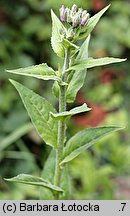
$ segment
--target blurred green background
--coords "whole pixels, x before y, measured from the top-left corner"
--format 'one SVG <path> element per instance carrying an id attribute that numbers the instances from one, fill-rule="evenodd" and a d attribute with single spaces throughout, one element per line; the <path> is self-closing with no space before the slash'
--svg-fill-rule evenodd
<path id="1" fill-rule="evenodd" d="M 29 77 L 9 75 L 5 73 L 5 69 L 17 68 L 45 62 L 56 69 L 58 59 L 51 49 L 50 39 L 51 33 L 51 26 L 50 9 L 52 8 L 58 16 L 59 12 L 59 7 L 63 4 L 70 6 L 75 3 L 80 7 L 87 9 L 93 15 L 110 3 L 112 3 L 110 8 L 100 21 L 92 34 L 89 55 L 95 57 L 111 56 L 123 58 L 128 58 L 127 62 L 93 69 L 89 70 L 84 87 L 79 91 L 75 104 L 69 104 L 68 109 L 86 102 L 93 108 L 91 112 L 73 117 L 69 123 L 67 132 L 68 138 L 81 129 L 85 127 L 92 127 L 104 125 L 112 125 L 125 126 L 125 129 L 108 137 L 99 142 L 94 146 L 71 162 L 69 167 L 72 184 L 71 189 L 71 199 L 130 199 L 130 95 L 130 75 L 129 71 L 130 65 L 129 57 L 130 53 L 130 30 L 129 26 L 130 16 L 130 2 L 122 0 L 120 1 L 92 0 L 72 1 L 68 0 L 64 1 L 52 0 L 0 0 L 0 199 L 38 199 L 39 192 L 37 188 L 29 186 L 4 182 L 3 177 L 12 177 L 20 173 L 27 173 L 35 175 L 39 175 L 44 165 L 44 163 L 51 149 L 43 143 L 30 123 L 29 118 L 18 94 L 8 81 L 8 78 L 13 78 L 47 98 L 56 107 L 58 107 L 57 99 L 52 96 L 52 82 L 39 81 Z"/>

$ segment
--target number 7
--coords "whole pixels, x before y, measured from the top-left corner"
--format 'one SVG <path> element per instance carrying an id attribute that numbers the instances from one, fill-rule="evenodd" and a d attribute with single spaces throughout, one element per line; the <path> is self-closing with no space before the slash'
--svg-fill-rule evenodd
<path id="1" fill-rule="evenodd" d="M 122 206 L 122 210 L 123 212 L 126 204 L 127 203 L 122 203 L 120 204 L 124 206 Z"/>

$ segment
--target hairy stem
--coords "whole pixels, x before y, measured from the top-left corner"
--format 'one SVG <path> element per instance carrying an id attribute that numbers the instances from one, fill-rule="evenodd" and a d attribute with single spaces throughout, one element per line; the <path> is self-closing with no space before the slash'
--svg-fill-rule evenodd
<path id="1" fill-rule="evenodd" d="M 56 152 L 56 162 L 55 177 L 54 182 L 56 186 L 60 186 L 61 171 L 62 171 L 59 165 L 62 159 L 63 153 L 64 144 L 66 133 L 66 125 L 65 121 L 59 120 L 58 125 L 58 140 Z M 66 86 L 60 86 L 59 89 L 59 112 L 63 112 L 66 111 Z M 67 51 L 66 52 L 64 62 L 64 64 L 62 74 L 62 79 L 65 83 L 67 78 L 66 76 L 65 71 L 68 68 L 69 64 L 69 59 Z M 58 199 L 58 196 L 57 197 Z"/>

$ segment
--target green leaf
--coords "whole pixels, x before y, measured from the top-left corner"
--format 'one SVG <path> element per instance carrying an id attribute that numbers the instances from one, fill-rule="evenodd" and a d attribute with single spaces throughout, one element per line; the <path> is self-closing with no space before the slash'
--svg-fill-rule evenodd
<path id="1" fill-rule="evenodd" d="M 53 149 L 52 149 L 46 161 L 42 172 L 41 177 L 46 179 L 53 184 L 54 180 L 55 171 L 56 155 L 56 151 Z M 40 199 L 43 200 L 54 200 L 54 194 L 49 189 L 45 188 L 40 188 Z"/>
<path id="2" fill-rule="evenodd" d="M 64 149 L 64 154 L 62 162 L 61 161 L 60 165 L 66 163 L 70 161 L 76 157 L 82 152 L 87 149 L 94 144 L 99 140 L 109 134 L 122 129 L 121 127 L 117 127 L 111 126 L 113 127 L 106 127 L 92 128 L 88 128 L 83 130 L 79 132 L 71 138 L 70 139 L 67 143 L 65 148 Z"/>
<path id="3" fill-rule="evenodd" d="M 81 71 L 80 70 L 72 71 L 70 75 L 71 77 L 71 78 L 68 85 L 67 90 L 67 101 L 68 103 L 72 103 L 74 101 L 77 94 L 77 93 L 83 85 L 85 80 L 87 70 L 86 69 Z M 76 64 L 81 61 L 83 61 L 83 60 L 88 58 L 88 49 L 90 38 L 90 34 L 86 39 L 81 46 L 78 54 L 75 61 Z"/>
<path id="4" fill-rule="evenodd" d="M 78 46 L 66 39 L 63 39 L 63 43 L 66 48 L 69 49 L 71 50 L 69 51 L 74 50 L 78 50 L 80 48 Z"/>
<path id="5" fill-rule="evenodd" d="M 59 19 L 53 11 L 54 10 L 51 10 L 52 24 L 52 31 L 51 44 L 54 51 L 58 56 L 63 58 L 64 56 L 64 47 L 62 43 L 62 39 L 60 33 L 61 31 L 65 32 L 66 30 L 65 28 Z"/>
<path id="6" fill-rule="evenodd" d="M 70 197 L 70 181 L 68 168 L 67 163 L 63 168 L 61 178 L 61 184 L 60 184 L 62 189 L 63 189 L 64 192 L 59 194 L 59 199 L 62 200 L 68 200 Z"/>
<path id="7" fill-rule="evenodd" d="M 115 58 L 109 57 L 105 57 L 104 58 L 94 59 L 92 58 L 88 58 L 88 60 L 80 62 L 79 64 L 74 65 L 70 67 L 67 71 L 76 70 L 82 70 L 88 68 L 92 68 L 97 66 L 101 66 L 113 63 L 117 63 L 122 62 L 127 60 L 125 59 Z"/>
<path id="8" fill-rule="evenodd" d="M 55 81 L 52 88 L 52 91 L 56 98 L 60 97 L 59 96 L 59 86 L 57 81 Z"/>
<path id="9" fill-rule="evenodd" d="M 61 188 L 54 185 L 53 185 L 47 181 L 42 178 L 33 176 L 31 175 L 25 174 L 21 174 L 17 176 L 9 179 L 4 179 L 7 181 L 15 182 L 20 183 L 31 185 L 43 187 L 47 188 L 53 191 L 56 191 L 63 192 L 63 190 Z"/>
<path id="10" fill-rule="evenodd" d="M 86 70 L 81 70 L 83 71 L 77 70 L 76 71 L 72 71 L 71 73 L 72 77 L 68 85 L 67 89 L 67 93 L 66 100 L 67 98 L 67 103 L 73 103 L 76 97 L 77 93 L 83 85 L 85 80 L 86 74 Z"/>
<path id="11" fill-rule="evenodd" d="M 56 121 L 60 120 L 64 120 L 69 117 L 76 114 L 84 112 L 91 110 L 92 109 L 88 108 L 86 103 L 85 103 L 82 105 L 72 109 L 69 111 L 67 111 L 59 113 L 54 113 L 50 112 L 51 115 L 53 119 L 58 120 Z"/>
<path id="12" fill-rule="evenodd" d="M 46 179 L 50 182 L 53 183 L 55 171 L 56 157 L 56 151 L 53 149 L 52 149 L 46 161 L 42 172 L 41 177 Z"/>
<path id="13" fill-rule="evenodd" d="M 50 116 L 50 112 L 56 113 L 56 111 L 50 103 L 45 99 L 39 95 L 35 93 L 31 90 L 25 87 L 19 83 L 13 80 L 10 80 L 11 82 L 15 87 L 19 93 L 26 108 L 33 123 L 37 130 L 39 134 L 46 143 L 47 144 L 53 147 L 56 147 L 57 143 L 57 133 L 58 123 L 53 120 Z"/>
<path id="14" fill-rule="evenodd" d="M 79 39 L 81 39 L 88 36 L 92 31 L 100 19 L 101 17 L 107 10 L 110 6 L 109 4 L 108 6 L 103 9 L 99 12 L 89 19 L 88 24 L 87 23 L 86 28 L 82 34 L 80 34 Z"/>
<path id="15" fill-rule="evenodd" d="M 34 65 L 36 66 L 31 66 L 23 68 L 16 69 L 12 70 L 6 70 L 7 72 L 21 75 L 29 76 L 40 79 L 47 80 L 51 79 L 54 80 L 60 80 L 60 77 L 58 77 L 53 69 L 46 64 L 42 63 L 44 64 Z"/>
<path id="16" fill-rule="evenodd" d="M 76 64 L 83 61 L 88 59 L 88 48 L 90 40 L 90 34 L 86 39 L 81 46 L 78 54 L 76 58 L 75 63 Z"/>
<path id="17" fill-rule="evenodd" d="M 46 179 L 53 184 L 54 180 L 55 171 L 56 157 L 56 151 L 53 149 L 50 153 L 48 158 L 45 164 L 41 177 L 45 179 Z M 70 181 L 69 176 L 68 169 L 67 165 L 63 167 L 61 178 L 61 185 L 60 183 L 62 190 L 63 188 L 63 193 L 60 193 L 59 195 L 59 199 L 69 199 L 70 189 Z M 41 188 L 40 191 L 40 199 L 43 200 L 54 200 L 54 194 L 49 189 L 45 188 Z"/>

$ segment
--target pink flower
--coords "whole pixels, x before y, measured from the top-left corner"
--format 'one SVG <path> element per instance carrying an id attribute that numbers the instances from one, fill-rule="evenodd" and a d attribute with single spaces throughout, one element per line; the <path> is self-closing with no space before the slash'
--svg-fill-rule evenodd
<path id="1" fill-rule="evenodd" d="M 62 7 L 60 9 L 60 17 L 61 21 L 65 22 L 66 20 L 65 16 L 66 14 L 66 9 L 64 5 L 62 5 Z"/>

